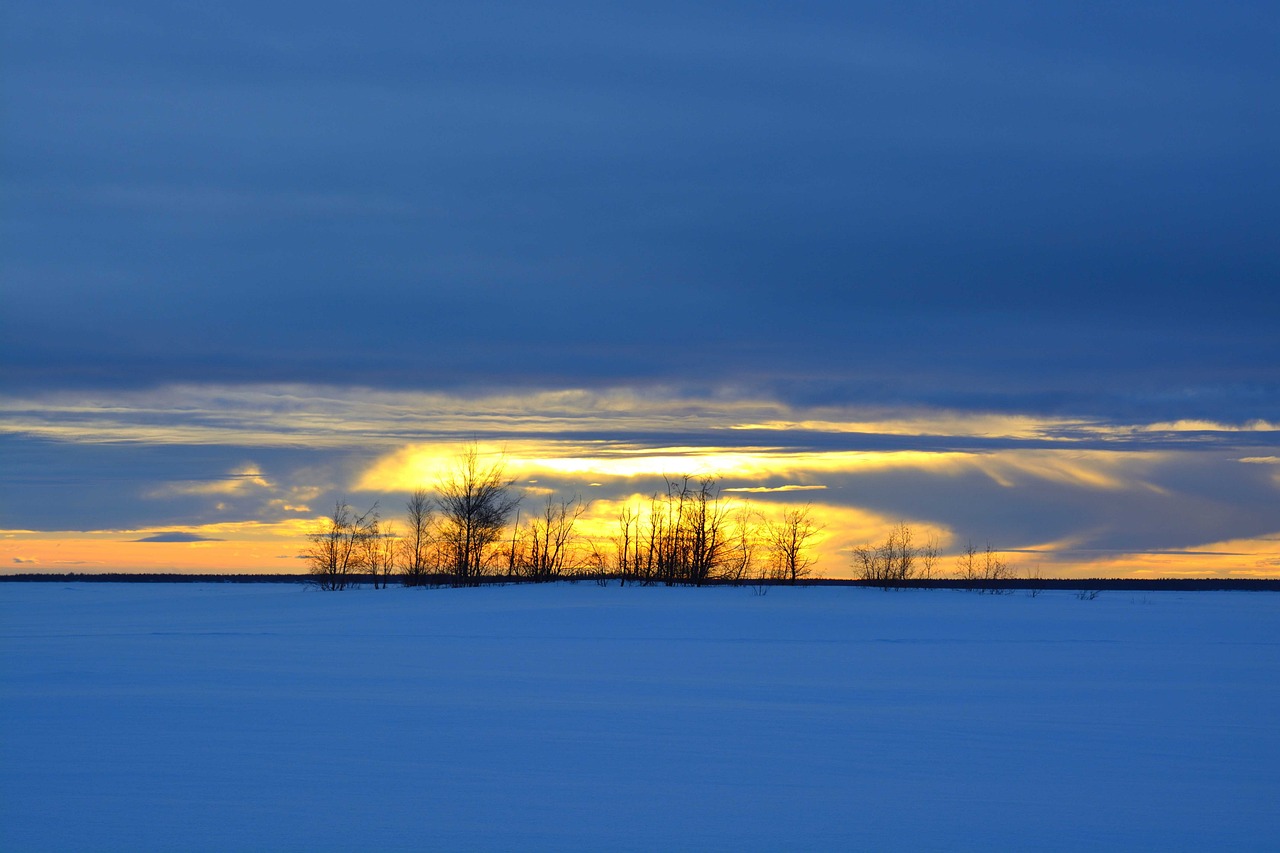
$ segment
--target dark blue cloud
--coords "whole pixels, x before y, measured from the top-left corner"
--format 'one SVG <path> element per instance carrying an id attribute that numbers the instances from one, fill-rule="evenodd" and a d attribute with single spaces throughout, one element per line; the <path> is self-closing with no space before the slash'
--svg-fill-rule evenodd
<path id="1" fill-rule="evenodd" d="M 975 10 L 911 4 L 800 4 L 772 10 L 734 4 L 544 4 L 382 5 L 374 13 L 341 3 L 195 6 L 17 2 L 6 30 L 6 265 L 1 352 L 10 386 L 146 385 L 174 381 L 319 381 L 405 387 L 675 383 L 750 385 L 798 402 L 912 402 L 956 407 L 1231 418 L 1280 417 L 1280 289 L 1280 180 L 1276 17 L 1266 4 L 986 4 Z"/>
<path id="2" fill-rule="evenodd" d="M 348 451 L 336 460 L 330 452 L 299 449 L 230 447 L 207 444 L 151 444 L 144 441 L 107 442 L 48 441 L 20 435 L 0 437 L 0 456 L 5 463 L 0 474 L 0 514 L 7 528 L 81 531 L 186 526 L 252 519 L 269 522 L 306 514 L 286 507 L 306 506 L 306 501 L 290 493 L 290 486 L 324 487 L 344 478 L 368 456 Z M 258 462 L 269 485 L 261 487 L 248 481 L 239 489 L 216 489 L 244 482 L 244 477 L 230 472 L 243 466 L 248 453 Z"/>

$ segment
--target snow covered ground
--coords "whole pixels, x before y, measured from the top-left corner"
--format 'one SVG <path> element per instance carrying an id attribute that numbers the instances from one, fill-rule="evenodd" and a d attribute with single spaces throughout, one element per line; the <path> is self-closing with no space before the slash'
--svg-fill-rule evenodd
<path id="1" fill-rule="evenodd" d="M 1065 592 L 994 597 L 949 591 L 886 592 L 845 588 L 730 589 L 601 588 L 592 584 L 452 590 L 362 590 L 330 594 L 293 585 L 34 584 L 0 584 L 0 848 L 5 851 L 538 850 L 1276 850 L 1280 840 L 1280 596 L 1273 593 L 1106 593 L 1090 602 Z"/>

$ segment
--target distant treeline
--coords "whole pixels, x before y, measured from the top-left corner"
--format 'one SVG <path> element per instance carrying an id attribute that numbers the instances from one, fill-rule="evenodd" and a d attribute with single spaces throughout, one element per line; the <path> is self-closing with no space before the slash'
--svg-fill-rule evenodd
<path id="1" fill-rule="evenodd" d="M 1015 579 L 981 582 L 957 578 L 911 579 L 886 584 L 882 581 L 858 579 L 806 578 L 798 581 L 796 585 L 812 587 L 862 587 L 900 589 L 950 589 L 988 592 L 992 585 L 1008 591 L 1273 591 L 1280 592 L 1280 578 L 1169 578 L 1147 579 L 1117 578 L 1069 578 Z M 23 573 L 0 576 L 0 582 L 99 582 L 122 583 L 284 583 L 307 584 L 316 582 L 310 574 L 203 574 L 157 573 Z M 706 582 L 705 586 L 792 585 L 788 579 L 717 579 Z M 537 582 L 529 577 L 494 574 L 479 578 L 475 585 L 496 586 Z M 374 575 L 351 575 L 349 586 L 374 585 Z M 452 579 L 449 574 L 438 574 L 426 586 L 448 586 Z M 619 581 L 620 577 L 607 575 L 593 578 L 597 582 Z M 574 582 L 585 579 L 575 577 L 564 580 Z M 383 578 L 376 578 L 378 585 L 384 584 Z"/>

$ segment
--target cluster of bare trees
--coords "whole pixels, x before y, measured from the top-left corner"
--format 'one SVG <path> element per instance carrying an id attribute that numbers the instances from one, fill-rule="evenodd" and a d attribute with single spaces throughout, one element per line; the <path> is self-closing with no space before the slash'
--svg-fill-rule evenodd
<path id="1" fill-rule="evenodd" d="M 741 531 L 731 529 L 734 521 L 714 479 L 706 478 L 696 481 L 686 477 L 677 480 L 667 479 L 665 492 L 652 495 L 646 508 L 627 506 L 618 518 L 619 530 L 613 553 L 613 568 L 622 579 L 643 583 L 690 584 L 699 585 L 715 577 L 733 577 L 742 574 Z"/>
<path id="2" fill-rule="evenodd" d="M 345 501 L 339 501 L 321 529 L 309 535 L 309 547 L 303 552 L 311 574 L 322 589 L 341 590 L 357 580 L 383 585 L 392 574 L 398 574 L 405 585 L 451 584 L 457 586 L 475 585 L 486 575 L 502 573 L 537 580 L 549 580 L 583 571 L 599 564 L 575 534 L 575 524 L 586 508 L 580 499 L 558 502 L 549 498 L 543 511 L 520 524 L 517 511 L 521 498 L 514 488 L 514 481 L 506 476 L 502 460 L 486 464 L 475 446 L 460 453 L 451 470 L 438 480 L 433 491 L 418 489 L 406 502 L 406 531 L 402 537 L 392 526 L 381 524 L 377 506 L 358 516 Z"/>
<path id="3" fill-rule="evenodd" d="M 664 491 L 653 494 L 647 502 L 625 506 L 617 518 L 617 534 L 608 542 L 582 535 L 578 523 L 588 507 L 578 496 L 565 500 L 548 497 L 540 509 L 521 520 L 520 497 L 500 460 L 486 464 L 473 446 L 459 455 L 452 470 L 439 480 L 434 491 L 416 490 L 406 504 L 407 530 L 403 536 L 380 520 L 377 505 L 360 516 L 340 500 L 322 530 L 312 533 L 305 554 L 312 575 L 323 589 L 342 589 L 357 580 L 385 584 L 394 573 L 407 585 L 435 584 L 472 585 L 491 574 L 541 581 L 570 577 L 618 578 L 621 582 L 701 585 L 710 581 L 779 580 L 796 581 L 808 575 L 815 560 L 813 546 L 821 529 L 808 507 L 789 509 L 769 518 L 742 504 L 724 498 L 714 477 L 666 479 Z"/>
<path id="4" fill-rule="evenodd" d="M 809 574 L 815 561 L 814 545 L 822 529 L 808 506 L 783 509 L 769 517 L 741 501 L 726 500 L 715 477 L 666 478 L 664 490 L 621 508 L 612 537 L 587 537 L 578 526 L 588 506 L 577 496 L 562 500 L 550 495 L 539 509 L 521 520 L 519 495 L 501 460 L 486 463 L 475 446 L 465 449 L 432 491 L 416 490 L 406 504 L 407 529 L 403 536 L 381 520 L 377 504 L 360 515 L 340 500 L 320 530 L 311 534 L 303 555 L 316 582 L 324 589 L 340 590 L 357 581 L 384 586 L 397 574 L 405 585 L 475 585 L 487 574 L 542 581 L 589 576 L 642 584 L 700 585 L 712 582 L 797 582 Z M 854 549 L 853 566 L 860 579 L 888 588 L 937 577 L 940 554 L 936 539 L 918 542 L 908 524 L 898 523 L 884 541 Z M 955 576 L 982 591 L 1001 592 L 1013 578 L 1013 569 L 989 545 L 982 552 L 971 544 L 958 556 Z"/>
<path id="5" fill-rule="evenodd" d="M 303 553 L 315 582 L 323 589 L 340 591 L 358 580 L 371 577 L 375 585 L 384 585 L 396 568 L 396 538 L 393 529 L 381 526 L 377 505 L 358 516 L 345 501 L 339 501 L 322 529 L 309 535 L 309 544 Z"/>
<path id="6" fill-rule="evenodd" d="M 931 580 L 938 576 L 939 548 L 933 538 L 918 544 L 909 525 L 900 522 L 891 531 L 884 541 L 878 544 L 860 546 L 854 549 L 854 567 L 860 579 L 873 582 L 887 589 L 915 580 Z M 980 551 L 970 542 L 957 558 L 954 577 L 967 583 L 976 591 L 1000 594 L 1009 591 L 1008 582 L 1014 579 L 1014 571 L 1011 565 L 996 552 L 989 543 Z"/>
<path id="7" fill-rule="evenodd" d="M 576 531 L 577 523 L 587 508 L 579 496 L 566 500 L 557 500 L 549 495 L 542 509 L 521 524 L 518 516 L 506 554 L 508 575 L 538 581 L 548 581 L 579 574 L 599 566 L 598 553 Z"/>
<path id="8" fill-rule="evenodd" d="M 406 585 L 421 585 L 445 579 L 457 585 L 471 585 L 491 567 L 497 546 L 519 499 L 512 490 L 513 481 L 504 478 L 502 463 L 485 466 L 474 447 L 459 455 L 454 468 L 439 481 L 434 495 L 423 488 L 412 493 L 406 505 L 407 532 L 402 537 L 392 526 L 382 524 L 377 505 L 358 516 L 345 501 L 339 501 L 321 530 L 309 534 L 309 546 L 303 553 L 311 575 L 322 589 L 340 590 L 358 580 L 372 579 L 375 587 L 386 584 L 392 575 L 399 574 Z"/>
<path id="9" fill-rule="evenodd" d="M 796 581 L 808 575 L 815 560 L 813 546 L 821 529 L 809 507 L 782 510 L 781 516 L 766 517 L 748 506 L 733 504 L 723 498 L 715 478 L 667 479 L 665 492 L 652 494 L 646 506 L 627 506 L 620 512 L 609 565 L 613 573 L 626 582 L 700 585 L 713 580 L 741 581 L 763 579 Z"/>
<path id="10" fill-rule="evenodd" d="M 939 552 L 936 541 L 932 539 L 920 544 L 915 543 L 912 529 L 905 523 L 898 523 L 881 544 L 858 546 L 854 552 L 854 568 L 860 572 L 861 579 L 875 582 L 887 588 L 906 580 L 917 578 L 928 579 L 933 577 L 936 569 Z"/>
<path id="11" fill-rule="evenodd" d="M 970 542 L 957 559 L 957 577 L 973 584 L 972 588 L 980 592 L 992 594 L 1007 594 L 1013 590 L 1006 584 L 1015 578 L 1013 567 L 987 544 L 981 552 Z"/>

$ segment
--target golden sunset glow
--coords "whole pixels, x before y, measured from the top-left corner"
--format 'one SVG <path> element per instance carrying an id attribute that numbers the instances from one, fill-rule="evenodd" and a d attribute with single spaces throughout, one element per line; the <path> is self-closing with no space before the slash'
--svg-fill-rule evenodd
<path id="1" fill-rule="evenodd" d="M 479 446 L 486 459 L 503 462 L 508 473 L 520 481 L 553 474 L 571 480 L 655 478 L 674 476 L 714 477 L 735 492 L 755 491 L 760 493 L 823 489 L 822 475 L 910 469 L 947 477 L 977 472 L 1006 488 L 1036 480 L 1099 490 L 1114 490 L 1137 486 L 1158 491 L 1159 487 L 1142 483 L 1140 474 L 1162 462 L 1162 454 L 1072 450 L 983 452 L 867 451 L 796 451 L 776 448 L 644 447 L 543 441 Z M 450 469 L 457 451 L 457 444 L 410 445 L 381 458 L 360 475 L 353 487 L 360 492 L 407 491 L 431 486 Z M 801 482 L 774 487 L 738 485 L 773 479 L 796 479 Z"/>
<path id="2" fill-rule="evenodd" d="M 9 572 L 38 571 L 68 573 L 123 572 L 184 572 L 217 573 L 300 572 L 297 554 L 306 534 L 316 528 L 314 519 L 296 519 L 271 523 L 249 522 L 221 523 L 175 529 L 114 530 L 110 531 L 0 531 L 0 560 Z M 166 536 L 201 537 L 192 541 L 164 541 Z"/>
<path id="3" fill-rule="evenodd" d="M 1181 551 L 1155 550 L 1146 552 L 1092 551 L 1076 549 L 1073 542 L 1055 542 L 1007 555 L 1013 562 L 1032 571 L 1039 570 L 1044 577 L 1126 577 L 1145 578 L 1218 577 L 1265 578 L 1280 575 L 1280 529 L 1274 533 L 1257 539 L 1244 539 L 1205 544 Z"/>
<path id="4" fill-rule="evenodd" d="M 824 473 L 893 468 L 919 467 L 942 471 L 974 458 L 968 454 L 907 451 L 873 452 L 841 451 L 821 453 L 792 451 L 774 448 L 649 447 L 598 444 L 590 447 L 569 442 L 513 442 L 500 445 L 480 445 L 480 453 L 492 461 L 502 460 L 507 472 L 518 479 L 554 474 L 573 479 L 660 477 L 673 476 L 715 477 L 725 483 L 775 478 L 814 476 Z M 361 491 L 408 490 L 430 486 L 449 470 L 458 451 L 456 444 L 410 445 L 379 460 L 356 481 L 355 488 Z"/>
<path id="5" fill-rule="evenodd" d="M 524 497 L 523 516 L 542 501 L 580 496 L 588 506 L 579 531 L 587 540 L 606 541 L 619 509 L 663 490 L 665 478 L 715 478 L 725 501 L 765 514 L 808 503 L 822 528 L 816 570 L 830 578 L 849 575 L 852 548 L 879 540 L 900 521 L 952 554 L 970 540 L 1006 548 L 1010 563 L 1060 575 L 1280 573 L 1269 538 L 1235 537 L 1230 546 L 1190 540 L 1165 549 L 1102 549 L 1126 538 L 1111 514 L 1138 509 L 1146 516 L 1142 542 L 1154 541 L 1170 512 L 1182 512 L 1177 528 L 1196 524 L 1202 514 L 1181 509 L 1187 480 L 1215 485 L 1225 475 L 1262 494 L 1280 491 L 1280 470 L 1267 421 L 1230 425 L 1201 419 L 1135 424 L 999 413 L 788 406 L 749 397 L 691 397 L 660 389 L 572 390 L 472 395 L 280 385 L 208 387 L 173 386 L 94 399 L 68 395 L 0 401 L 0 432 L 117 456 L 137 447 L 221 447 L 221 463 L 150 481 L 136 492 L 152 511 L 181 505 L 197 514 L 188 524 L 84 533 L 9 533 L 3 543 L 3 571 L 98 566 L 115 570 L 296 571 L 304 534 L 340 497 L 364 508 L 376 501 L 385 520 L 396 523 L 408 493 L 431 488 L 452 468 L 462 447 L 474 443 L 486 463 L 500 461 Z M 1053 536 L 1001 532 L 1039 499 L 1050 501 L 1033 516 Z M 977 519 L 966 508 L 980 500 L 993 508 Z M 314 461 L 283 464 L 289 453 Z"/>

